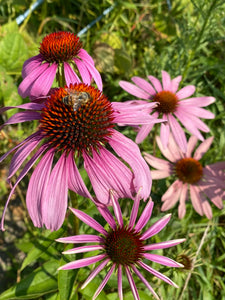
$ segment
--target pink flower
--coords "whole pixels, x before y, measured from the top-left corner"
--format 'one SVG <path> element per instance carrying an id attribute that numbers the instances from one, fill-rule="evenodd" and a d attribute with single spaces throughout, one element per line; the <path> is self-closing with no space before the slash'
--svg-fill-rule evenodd
<path id="1" fill-rule="evenodd" d="M 101 206 L 97 208 L 109 226 L 108 230 L 97 222 L 92 218 L 81 211 L 71 208 L 71 211 L 82 221 L 100 233 L 97 235 L 79 235 L 61 238 L 57 240 L 58 242 L 79 244 L 84 243 L 95 243 L 94 245 L 84 246 L 80 246 L 62 253 L 67 254 L 73 254 L 89 252 L 99 250 L 100 254 L 76 260 L 68 263 L 58 269 L 63 270 L 76 269 L 90 265 L 102 261 L 93 270 L 83 284 L 81 288 L 83 288 L 105 268 L 107 273 L 92 298 L 95 299 L 105 286 L 113 272 L 117 272 L 118 284 L 118 288 L 119 300 L 123 299 L 122 284 L 122 271 L 124 270 L 131 288 L 135 300 L 139 299 L 138 291 L 133 278 L 134 274 L 141 280 L 154 296 L 157 300 L 159 298 L 147 280 L 140 272 L 140 267 L 158 278 L 175 287 L 178 287 L 172 280 L 143 262 L 144 259 L 170 267 L 182 267 L 184 266 L 171 259 L 157 254 L 149 253 L 149 251 L 167 248 L 177 245 L 186 240 L 180 239 L 152 244 L 145 242 L 161 231 L 167 224 L 171 217 L 171 213 L 160 219 L 149 228 L 142 232 L 142 230 L 149 220 L 151 216 L 154 203 L 150 200 L 147 204 L 143 212 L 138 221 L 136 222 L 140 200 L 139 194 L 135 200 L 131 213 L 129 224 L 124 223 L 123 217 L 121 211 L 118 201 L 113 196 L 113 191 L 111 194 L 113 207 L 116 221 L 106 206 Z"/>
<path id="2" fill-rule="evenodd" d="M 149 167 L 143 158 L 137 145 L 122 134 L 114 129 L 115 123 L 138 124 L 147 124 L 156 121 L 148 114 L 143 114 L 143 107 L 148 108 L 156 104 L 148 103 L 141 107 L 130 106 L 122 103 L 112 103 L 98 90 L 91 86 L 80 83 L 69 87 L 55 89 L 45 100 L 39 103 L 31 102 L 16 107 L 24 110 L 13 115 L 4 125 L 38 120 L 39 124 L 37 131 L 23 141 L 0 158 L 0 163 L 11 153 L 17 149 L 12 158 L 9 170 L 8 181 L 15 174 L 28 157 L 32 155 L 18 177 L 6 203 L 0 228 L 4 230 L 3 224 L 6 207 L 17 185 L 33 166 L 37 160 L 41 158 L 34 170 L 29 182 L 26 198 L 28 211 L 35 226 L 40 227 L 45 225 L 47 229 L 56 230 L 62 225 L 67 207 L 67 193 L 69 188 L 82 196 L 92 199 L 78 171 L 77 164 L 81 167 L 84 162 L 84 167 L 91 181 L 95 194 L 100 202 L 110 206 L 109 188 L 115 190 L 116 196 L 132 198 L 142 186 L 141 196 L 146 200 L 149 196 L 151 189 L 151 177 Z M 112 154 L 112 150 L 121 158 L 123 162 Z M 4 107 L 0 111 L 5 111 L 14 107 Z M 123 163 L 129 164 L 130 168 Z"/>
<path id="3" fill-rule="evenodd" d="M 93 78 L 96 83 L 99 90 L 102 90 L 102 82 L 101 77 L 94 65 L 94 62 L 90 55 L 82 48 L 82 44 L 79 39 L 75 34 L 68 32 L 56 32 L 45 36 L 40 45 L 40 53 L 24 62 L 22 73 L 23 80 L 18 89 L 19 94 L 24 98 L 29 96 L 31 99 L 35 97 L 46 96 L 52 86 L 54 79 L 61 80 L 59 86 L 69 85 L 71 83 L 81 83 L 80 79 L 74 70 L 75 65 L 81 77 L 83 82 L 90 85 Z"/>
<path id="4" fill-rule="evenodd" d="M 145 159 L 150 165 L 156 169 L 151 172 L 153 179 L 159 179 L 168 177 L 173 174 L 176 178 L 175 182 L 173 183 L 162 197 L 163 204 L 161 210 L 165 211 L 171 208 L 179 201 L 178 213 L 179 218 L 183 218 L 186 212 L 185 204 L 189 197 L 189 191 L 193 207 L 200 216 L 205 214 L 207 218 L 212 219 L 212 211 L 208 199 L 220 209 L 224 208 L 223 207 L 222 199 L 225 195 L 225 175 L 224 171 L 225 167 L 225 162 L 219 162 L 203 167 L 199 160 L 200 160 L 210 147 L 214 137 L 211 137 L 202 142 L 195 151 L 193 157 L 191 155 L 197 143 L 197 139 L 195 136 L 191 136 L 188 142 L 186 153 L 182 153 L 180 149 L 177 146 L 172 136 L 171 135 L 168 144 L 168 148 L 164 148 L 158 136 L 157 139 L 157 143 L 162 153 L 169 161 L 164 160 L 145 153 Z"/>
<path id="5" fill-rule="evenodd" d="M 214 118 L 214 114 L 206 110 L 201 108 L 207 106 L 216 100 L 212 97 L 197 97 L 191 98 L 189 97 L 195 93 L 195 87 L 192 85 L 187 86 L 178 91 L 178 87 L 182 77 L 179 76 L 171 80 L 170 76 L 166 71 L 162 71 L 162 86 L 158 79 L 152 76 L 147 77 L 151 81 L 152 85 L 145 80 L 139 77 L 133 77 L 132 80 L 135 84 L 135 85 L 125 81 L 120 81 L 120 86 L 129 93 L 139 98 L 155 102 L 158 102 L 158 106 L 149 110 L 153 117 L 157 118 L 162 114 L 163 119 L 169 121 L 161 124 L 160 137 L 163 147 L 167 148 L 169 133 L 171 132 L 175 140 L 183 152 L 186 152 L 187 148 L 187 140 L 184 132 L 178 121 L 179 120 L 185 128 L 203 142 L 204 139 L 199 130 L 205 132 L 209 132 L 209 128 L 198 118 L 210 119 Z M 141 127 L 136 138 L 136 142 L 140 143 L 147 137 L 153 126 L 148 124 Z M 139 102 L 143 103 L 146 101 L 129 101 L 130 104 Z"/>

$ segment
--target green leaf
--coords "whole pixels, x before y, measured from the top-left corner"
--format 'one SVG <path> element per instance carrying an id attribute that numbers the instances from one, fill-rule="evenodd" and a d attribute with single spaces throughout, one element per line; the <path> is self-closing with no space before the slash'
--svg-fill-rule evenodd
<path id="1" fill-rule="evenodd" d="M 56 270 L 59 266 L 58 261 L 54 260 L 50 260 L 52 261 L 47 262 L 40 267 L 39 267 L 29 275 L 23 279 L 17 284 L 4 292 L 0 296 L 0 300 L 7 300 L 28 299 L 33 299 L 45 294 L 50 293 L 57 290 L 57 280 L 56 275 L 58 271 Z"/>
<path id="2" fill-rule="evenodd" d="M 4 36 L 0 43 L 0 65 L 1 65 L 8 71 L 17 71 L 21 70 L 22 67 L 24 62 L 28 57 L 28 50 L 23 38 L 18 32 L 13 32 L 15 33 L 10 33 Z"/>
<path id="3" fill-rule="evenodd" d="M 24 260 L 21 269 L 21 271 L 28 265 L 38 259 L 43 253 L 47 253 L 48 248 L 56 241 L 54 240 L 62 236 L 65 230 L 65 228 L 63 227 L 58 230 L 59 231 L 51 232 L 48 230 L 46 230 L 45 234 L 35 241 L 34 246 L 30 251 L 27 256 Z M 42 237 L 43 241 L 39 241 Z"/>
<path id="4" fill-rule="evenodd" d="M 60 300 L 70 299 L 74 283 L 75 278 L 79 269 L 74 269 L 76 270 L 63 270 L 59 271 L 58 276 L 58 285 L 60 297 Z M 67 255 L 62 257 L 60 261 L 60 266 L 61 266 L 71 261 L 75 260 L 76 256 L 77 255 Z M 74 247 L 72 246 L 74 245 L 67 245 L 64 251 L 68 250 Z M 67 258 L 69 257 L 70 259 Z"/>
<path id="5" fill-rule="evenodd" d="M 1 65 L 0 67 L 0 103 L 5 106 L 16 106 L 21 104 L 22 102 L 22 98 L 18 95 L 17 88 L 17 87 L 14 82 L 12 77 L 11 76 L 6 74 L 6 70 Z M 8 118 L 15 113 L 15 110 L 10 110 L 6 112 Z"/>

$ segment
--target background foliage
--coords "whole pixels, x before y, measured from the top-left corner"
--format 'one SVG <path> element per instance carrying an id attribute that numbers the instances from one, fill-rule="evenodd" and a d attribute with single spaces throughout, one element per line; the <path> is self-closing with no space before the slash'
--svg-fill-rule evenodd
<path id="1" fill-rule="evenodd" d="M 0 6 L 0 106 L 16 105 L 29 101 L 18 96 L 17 88 L 22 79 L 21 72 L 24 61 L 38 52 L 39 43 L 46 34 L 60 30 L 64 30 L 77 33 L 103 13 L 105 9 L 114 4 L 114 9 L 81 36 L 84 47 L 93 57 L 103 79 L 104 94 L 112 101 L 122 101 L 131 99 L 129 95 L 119 87 L 118 82 L 122 80 L 129 80 L 133 76 L 145 77 L 151 75 L 161 78 L 161 70 L 167 70 L 172 77 L 183 75 L 181 86 L 193 83 L 196 87 L 196 96 L 214 96 L 217 101 L 209 109 L 215 113 L 216 118 L 207 122 L 212 131 L 204 137 L 215 136 L 214 143 L 202 161 L 206 164 L 224 160 L 225 156 L 225 92 L 224 80 L 225 74 L 225 5 L 223 0 L 172 0 L 110 1 L 66 0 L 44 1 L 19 27 L 15 20 L 28 9 L 33 2 L 17 0 L 2 0 Z M 65 246 L 54 241 L 58 237 L 72 234 L 90 231 L 85 225 L 80 223 L 70 214 L 61 229 L 56 232 L 34 228 L 26 211 L 25 196 L 29 175 L 17 189 L 6 216 L 6 231 L 0 233 L 0 300 L 17 299 L 35 299 L 62 300 L 89 299 L 103 278 L 99 276 L 83 290 L 79 288 L 89 272 L 88 268 L 72 271 L 57 272 L 58 266 L 82 256 L 61 256 Z M 169 224 L 152 242 L 187 237 L 186 242 L 176 247 L 159 252 L 186 265 L 185 269 L 177 270 L 157 265 L 155 267 L 176 282 L 180 288 L 176 289 L 148 274 L 147 278 L 162 299 L 225 299 L 225 253 L 224 210 L 220 211 L 213 206 L 214 217 L 211 221 L 199 216 L 188 202 L 186 216 L 183 220 L 178 219 L 176 206 L 172 211 L 173 215 Z M 0 136 L 0 154 L 5 153 L 33 131 L 36 125 L 26 123 L 4 128 Z M 151 195 L 155 203 L 151 224 L 165 214 L 160 212 L 160 199 L 172 181 L 167 179 L 154 182 Z M 0 166 L 0 211 L 2 211 L 10 189 L 6 182 L 8 161 Z M 93 204 L 81 197 L 76 198 L 70 194 L 70 205 L 76 204 L 82 210 L 102 222 Z M 98 299 L 117 299 L 116 278 L 112 277 Z M 158 131 L 157 125 L 149 137 L 140 146 L 143 151 L 160 155 L 153 139 Z M 139 282 L 139 293 L 142 300 L 151 298 L 144 285 Z M 128 283 L 124 283 L 125 300 L 133 299 Z M 136 134 L 132 129 L 124 127 L 122 132 L 134 140 Z M 184 285 L 194 260 L 196 264 L 187 287 Z M 131 211 L 130 202 L 124 200 L 120 202 L 124 210 Z M 3 123 L 15 110 L 1 116 L 0 122 Z"/>

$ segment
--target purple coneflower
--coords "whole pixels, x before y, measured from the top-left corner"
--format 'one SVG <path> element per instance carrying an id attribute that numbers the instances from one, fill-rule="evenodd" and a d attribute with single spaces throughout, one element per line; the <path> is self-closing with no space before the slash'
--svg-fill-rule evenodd
<path id="1" fill-rule="evenodd" d="M 169 161 L 164 160 L 145 153 L 145 160 L 153 167 L 157 169 L 152 171 L 151 172 L 153 179 L 161 179 L 173 175 L 177 178 L 174 183 L 173 183 L 162 197 L 163 204 L 161 210 L 165 211 L 171 208 L 179 201 L 179 205 L 178 212 L 179 218 L 183 218 L 186 212 L 186 208 L 185 206 L 190 194 L 190 198 L 194 208 L 198 214 L 203 215 L 210 219 L 212 218 L 212 210 L 208 200 L 209 199 L 221 210 L 223 207 L 222 199 L 225 195 L 225 176 L 224 172 L 225 168 L 225 162 L 219 162 L 203 167 L 200 161 L 202 157 L 210 147 L 213 140 L 213 136 L 203 141 L 195 151 L 192 158 L 192 153 L 197 143 L 197 139 L 195 136 L 191 136 L 188 142 L 186 153 L 182 153 L 171 135 L 168 144 L 168 148 L 164 148 L 158 136 L 156 139 L 157 143 L 162 153 Z"/>
<path id="2" fill-rule="evenodd" d="M 26 110 L 12 116 L 4 125 L 39 120 L 38 130 L 0 158 L 1 163 L 10 153 L 17 149 L 11 161 L 9 171 L 8 180 L 14 175 L 32 152 L 36 151 L 29 160 L 18 177 L 6 203 L 5 209 L 17 185 L 32 167 L 38 159 L 42 157 L 35 169 L 30 179 L 26 198 L 28 211 L 35 226 L 40 227 L 44 225 L 49 229 L 56 230 L 62 225 L 67 207 L 67 196 L 68 188 L 85 197 L 91 197 L 80 175 L 76 164 L 81 165 L 84 161 L 84 166 L 92 184 L 95 194 L 100 202 L 110 205 L 109 189 L 115 189 L 117 197 L 133 197 L 142 185 L 141 197 L 146 200 L 149 196 L 151 188 L 151 177 L 149 167 L 143 158 L 137 145 L 122 134 L 114 129 L 115 123 L 138 124 L 145 124 L 159 121 L 144 113 L 144 108 L 153 107 L 155 103 L 148 103 L 141 106 L 130 106 L 123 103 L 110 102 L 100 91 L 91 86 L 82 83 L 63 88 L 57 88 L 41 103 L 30 102 L 16 107 Z M 112 151 L 122 158 L 131 168 L 127 166 L 112 153 Z M 4 107 L 0 111 L 5 111 L 14 107 Z M 4 211 L 1 226 L 2 231 L 5 212 Z"/>
<path id="3" fill-rule="evenodd" d="M 106 230 L 97 222 L 92 218 L 81 211 L 71 208 L 71 211 L 82 221 L 100 233 L 100 235 L 79 235 L 61 238 L 57 240 L 58 242 L 79 244 L 84 243 L 96 243 L 93 245 L 79 247 L 63 252 L 65 254 L 72 254 L 83 253 L 97 250 L 101 251 L 98 255 L 77 260 L 69 263 L 59 268 L 59 270 L 64 270 L 75 269 L 87 266 L 102 261 L 91 273 L 81 287 L 83 288 L 102 270 L 107 268 L 107 274 L 91 299 L 95 299 L 105 286 L 113 272 L 117 272 L 118 284 L 118 288 L 119 300 L 123 299 L 122 284 L 122 273 L 125 272 L 135 300 L 140 299 L 138 293 L 133 277 L 134 273 L 158 300 L 159 298 L 145 277 L 140 273 L 140 267 L 176 288 L 177 286 L 173 281 L 161 273 L 157 271 L 144 262 L 144 260 L 151 261 L 170 267 L 184 267 L 170 258 L 156 254 L 148 253 L 149 251 L 167 248 L 177 245 L 186 240 L 180 239 L 152 244 L 148 244 L 146 241 L 161 231 L 167 224 L 171 217 L 171 213 L 160 219 L 149 228 L 142 232 L 142 230 L 150 219 L 154 203 L 150 199 L 135 226 L 140 200 L 140 195 L 137 196 L 134 202 L 130 218 L 129 224 L 125 224 L 118 201 L 113 196 L 113 191 L 111 194 L 113 207 L 116 221 L 106 206 L 97 206 L 99 211 L 108 224 L 110 229 Z"/>
<path id="4" fill-rule="evenodd" d="M 101 77 L 94 65 L 94 62 L 90 55 L 82 48 L 82 44 L 78 37 L 73 33 L 60 31 L 61 32 L 52 33 L 44 37 L 40 46 L 40 53 L 24 62 L 22 73 L 23 80 L 18 89 L 19 94 L 24 98 L 29 96 L 32 100 L 35 97 L 46 96 L 52 86 L 55 76 L 57 80 L 61 80 L 59 86 L 69 85 L 71 83 L 80 83 L 81 81 L 76 72 L 79 71 L 83 83 L 90 85 L 93 78 L 97 85 L 99 90 L 102 90 L 102 82 Z"/>
<path id="5" fill-rule="evenodd" d="M 162 86 L 158 79 L 153 76 L 148 76 L 148 79 L 151 81 L 152 85 L 141 77 L 133 77 L 132 80 L 135 84 L 124 81 L 120 81 L 120 86 L 129 93 L 139 98 L 149 100 L 153 102 L 158 102 L 157 106 L 149 111 L 152 115 L 152 116 L 156 118 L 162 115 L 164 120 L 169 121 L 161 124 L 160 137 L 164 149 L 167 146 L 168 142 L 169 133 L 172 132 L 174 138 L 177 143 L 183 152 L 186 152 L 187 142 L 185 134 L 178 121 L 179 120 L 185 128 L 199 139 L 203 141 L 204 139 L 199 130 L 205 132 L 209 132 L 209 128 L 198 118 L 210 119 L 214 118 L 214 114 L 206 110 L 201 108 L 207 106 L 216 100 L 212 97 L 196 97 L 190 98 L 190 96 L 194 94 L 196 88 L 192 85 L 189 85 L 178 91 L 178 87 L 182 77 L 179 76 L 171 80 L 170 76 L 166 71 L 162 71 Z M 136 143 L 140 143 L 147 137 L 153 126 L 148 124 L 141 127 L 137 135 L 136 139 Z M 134 101 L 129 101 L 130 104 L 139 102 L 143 104 L 143 101 Z"/>

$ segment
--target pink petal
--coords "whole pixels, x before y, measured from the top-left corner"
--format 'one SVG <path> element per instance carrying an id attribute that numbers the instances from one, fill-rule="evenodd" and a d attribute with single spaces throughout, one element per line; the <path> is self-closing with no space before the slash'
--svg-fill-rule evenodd
<path id="1" fill-rule="evenodd" d="M 109 271 L 107 273 L 105 277 L 99 286 L 94 295 L 92 298 L 93 300 L 97 298 L 97 297 L 103 289 L 106 284 L 111 276 L 114 270 L 116 265 L 114 264 L 113 264 Z"/>
<path id="2" fill-rule="evenodd" d="M 186 202 L 188 198 L 188 185 L 187 183 L 183 183 L 182 187 L 181 188 L 180 198 L 178 210 L 178 215 L 180 219 L 184 217 L 186 213 Z"/>
<path id="3" fill-rule="evenodd" d="M 23 79 L 29 75 L 32 71 L 40 66 L 43 61 L 43 58 L 41 54 L 39 54 L 37 55 L 32 57 L 25 61 L 23 65 L 22 72 L 22 77 Z"/>
<path id="4" fill-rule="evenodd" d="M 182 105 L 182 100 L 179 104 L 180 110 L 181 108 L 183 112 L 184 111 L 197 117 L 207 119 L 214 119 L 215 117 L 215 115 L 209 111 L 195 106 L 192 106 Z"/>
<path id="5" fill-rule="evenodd" d="M 28 211 L 31 218 L 34 224 L 34 226 L 38 227 L 42 227 L 43 225 L 43 216 L 42 218 L 43 212 L 43 196 L 46 190 L 49 183 L 49 181 L 50 173 L 54 156 L 54 151 L 48 151 L 43 157 L 36 167 L 30 179 L 26 196 L 26 202 Z"/>
<path id="6" fill-rule="evenodd" d="M 110 193 L 112 201 L 111 200 L 113 208 L 116 219 L 118 223 L 121 228 L 123 227 L 123 218 L 120 206 L 118 201 L 114 198 L 113 192 L 111 189 Z"/>
<path id="7" fill-rule="evenodd" d="M 165 160 L 155 157 L 145 152 L 143 152 L 145 160 L 149 163 L 149 165 L 157 169 L 172 173 L 172 171 L 173 165 L 169 162 Z"/>
<path id="8" fill-rule="evenodd" d="M 66 243 L 72 243 L 76 244 L 85 243 L 104 243 L 105 240 L 101 237 L 96 235 L 92 235 L 84 234 L 82 235 L 72 236 L 56 239 L 57 242 Z"/>
<path id="9" fill-rule="evenodd" d="M 178 263 L 175 261 L 167 257 L 155 254 L 144 253 L 143 256 L 147 259 L 160 264 L 171 267 L 183 267 L 183 265 Z"/>
<path id="10" fill-rule="evenodd" d="M 177 240 L 173 240 L 157 243 L 144 246 L 144 250 L 146 251 L 155 250 L 163 249 L 172 247 L 173 246 L 177 245 L 185 241 L 187 239 L 175 239 Z"/>
<path id="11" fill-rule="evenodd" d="M 65 153 L 59 159 L 54 167 L 52 171 L 49 179 L 49 183 L 46 191 L 43 197 L 43 222 L 47 229 L 54 230 L 58 230 L 62 226 L 65 216 L 67 207 L 68 187 L 68 170 L 66 166 L 67 162 L 66 163 L 67 158 Z"/>
<path id="12" fill-rule="evenodd" d="M 13 124 L 21 123 L 29 121 L 37 120 L 41 119 L 41 116 L 39 112 L 29 111 L 24 111 L 16 113 L 5 122 L 0 128 L 0 129 L 4 126 L 6 125 Z"/>
<path id="13" fill-rule="evenodd" d="M 77 74 L 74 71 L 69 64 L 70 63 L 64 62 L 64 74 L 66 82 L 66 85 L 69 86 L 71 82 L 72 84 L 76 83 L 80 83 L 81 81 Z"/>
<path id="14" fill-rule="evenodd" d="M 170 150 L 170 147 L 164 148 L 159 137 L 157 135 L 156 140 L 157 144 L 159 148 L 162 153 L 168 160 L 172 162 L 176 162 L 177 160 L 182 158 L 181 154 L 180 156 L 180 151 L 176 148 L 178 148 L 177 144 L 173 149 L 174 150 Z M 179 153 L 179 156 L 178 154 L 174 156 L 175 153 Z M 171 137 L 169 140 L 169 144 L 171 139 Z"/>
<path id="15" fill-rule="evenodd" d="M 179 76 L 171 80 L 171 92 L 176 93 L 178 89 L 179 85 L 180 81 L 181 83 L 182 77 L 183 76 Z"/>
<path id="16" fill-rule="evenodd" d="M 137 193 L 142 186 L 141 196 L 145 200 L 148 198 L 151 190 L 151 183 L 152 183 L 150 171 L 146 163 L 141 155 L 140 151 L 137 145 L 131 140 L 126 137 L 120 133 L 114 130 L 113 138 L 110 138 L 109 143 L 116 153 L 130 165 L 133 171 L 134 175 L 134 187 Z"/>
<path id="17" fill-rule="evenodd" d="M 88 71 L 89 71 L 93 78 L 96 83 L 97 86 L 100 91 L 102 91 L 102 80 L 100 75 L 96 68 L 94 67 L 92 63 L 89 62 L 89 60 L 83 59 L 84 64 L 86 67 Z"/>
<path id="18" fill-rule="evenodd" d="M 89 192 L 79 172 L 74 160 L 74 155 L 72 151 L 71 151 L 68 156 L 67 159 L 68 177 L 68 187 L 76 193 L 82 196 L 87 198 L 92 199 L 92 197 Z"/>
<path id="19" fill-rule="evenodd" d="M 149 77 L 148 75 L 148 79 L 150 80 L 154 87 L 157 92 L 161 92 L 162 90 L 162 86 L 159 80 L 155 77 L 150 75 Z"/>
<path id="20" fill-rule="evenodd" d="M 106 236 L 107 235 L 107 231 L 96 221 L 91 217 L 85 213 L 81 211 L 70 207 L 70 209 L 76 217 L 80 219 L 83 222 L 97 231 L 101 233 Z"/>
<path id="21" fill-rule="evenodd" d="M 44 71 L 40 75 L 34 82 L 30 88 L 29 94 L 28 96 L 36 97 L 43 96 L 47 95 L 51 87 L 55 77 L 58 66 L 56 63 L 54 63 L 50 66 Z"/>
<path id="22" fill-rule="evenodd" d="M 139 77 L 136 76 L 131 78 L 133 82 L 146 92 L 151 95 L 155 95 L 156 93 L 156 92 L 150 83 L 148 82 L 144 79 L 140 77 Z"/>
<path id="23" fill-rule="evenodd" d="M 135 300 L 140 300 L 138 293 L 137 288 L 134 281 L 131 273 L 128 267 L 126 266 L 125 265 L 125 269 L 128 281 L 131 288 L 132 293 Z"/>
<path id="24" fill-rule="evenodd" d="M 78 58 L 79 56 L 82 60 L 86 60 L 90 62 L 88 63 L 91 63 L 94 67 L 94 61 L 90 55 L 88 54 L 86 50 L 82 49 L 81 48 L 78 54 Z"/>
<path id="25" fill-rule="evenodd" d="M 79 59 L 74 58 L 76 59 L 74 59 L 75 62 L 82 79 L 82 83 L 83 82 L 89 85 L 91 84 L 91 81 L 92 77 L 87 68 L 84 62 L 79 60 Z"/>
<path id="26" fill-rule="evenodd" d="M 207 152 L 211 145 L 213 141 L 214 137 L 213 136 L 209 138 L 202 142 L 196 150 L 194 154 L 194 159 L 199 160 L 203 157 L 203 155 Z"/>
<path id="27" fill-rule="evenodd" d="M 191 201 L 193 206 L 197 213 L 201 215 L 202 217 L 203 213 L 203 212 L 201 200 L 199 193 L 199 191 L 197 187 L 193 185 L 190 185 L 190 191 Z"/>
<path id="28" fill-rule="evenodd" d="M 10 199 L 12 196 L 15 190 L 15 189 L 18 184 L 28 172 L 32 166 L 33 166 L 36 161 L 43 153 L 46 149 L 46 145 L 43 145 L 33 156 L 28 162 L 25 166 L 20 174 L 17 179 L 10 193 L 5 205 L 2 216 L 0 229 L 3 231 L 5 230 L 4 227 L 4 220 L 7 207 L 9 203 Z"/>
<path id="29" fill-rule="evenodd" d="M 187 148 L 187 142 L 186 137 L 182 128 L 175 118 L 171 115 L 168 114 L 168 118 L 169 124 L 171 128 L 171 131 L 176 142 L 183 152 L 186 152 Z"/>
<path id="30" fill-rule="evenodd" d="M 101 270 L 107 265 L 110 260 L 109 258 L 107 259 L 106 259 L 95 268 L 90 274 L 83 284 L 82 283 L 81 289 L 84 289 L 92 280 L 93 279 L 94 279 Z"/>
<path id="31" fill-rule="evenodd" d="M 173 183 L 164 194 L 161 199 L 163 202 L 168 200 L 172 200 L 174 194 L 179 193 L 180 193 L 180 191 L 182 187 L 183 183 L 178 179 L 177 180 L 173 182 Z"/>
<path id="32" fill-rule="evenodd" d="M 160 300 L 160 299 L 153 289 L 145 278 L 138 270 L 135 266 L 132 266 L 132 268 L 135 273 L 146 286 L 154 296 L 156 299 Z"/>
<path id="33" fill-rule="evenodd" d="M 142 99 L 146 99 L 146 100 L 150 98 L 150 95 L 146 92 L 140 88 L 133 84 L 126 81 L 120 81 L 119 84 L 121 88 L 122 88 L 129 93 L 130 93 L 130 94 Z"/>
<path id="34" fill-rule="evenodd" d="M 210 205 L 206 198 L 202 195 L 201 194 L 201 198 L 204 198 L 202 202 L 202 208 L 204 213 L 208 219 L 212 219 L 213 215 L 212 214 L 212 210 Z"/>
<path id="35" fill-rule="evenodd" d="M 166 276 L 155 270 L 144 263 L 140 261 L 139 264 L 142 267 L 149 272 L 155 276 L 160 279 L 177 288 L 179 287 L 171 280 Z"/>
<path id="36" fill-rule="evenodd" d="M 176 97 L 177 96 L 179 100 L 184 99 L 188 97 L 189 97 L 194 94 L 195 90 L 195 86 L 191 85 L 187 86 L 183 88 L 176 93 Z"/>
<path id="37" fill-rule="evenodd" d="M 162 123 L 160 127 L 160 139 L 164 148 L 166 148 L 168 146 L 168 142 L 170 134 L 170 127 L 168 122 L 164 122 L 166 123 Z M 167 120 L 167 116 L 165 113 L 163 116 L 163 119 Z"/>
<path id="38" fill-rule="evenodd" d="M 198 139 L 196 136 L 191 136 L 188 141 L 187 148 L 186 157 L 191 157 L 193 151 L 197 143 Z"/>
<path id="39" fill-rule="evenodd" d="M 215 98 L 213 97 L 194 97 L 189 99 L 183 100 L 182 101 L 180 104 L 187 106 L 191 105 L 189 106 L 205 107 L 215 102 Z"/>
<path id="40" fill-rule="evenodd" d="M 150 198 L 141 215 L 135 227 L 135 231 L 138 232 L 140 232 L 144 227 L 147 223 L 148 221 L 151 217 L 152 212 L 154 204 L 154 203 L 151 198 Z"/>
<path id="41" fill-rule="evenodd" d="M 93 257 L 89 257 L 81 259 L 76 260 L 66 264 L 58 268 L 58 270 L 65 270 L 76 269 L 87 266 L 91 264 L 95 263 L 105 258 L 106 256 L 106 254 L 101 254 Z"/>
<path id="42" fill-rule="evenodd" d="M 122 300 L 123 300 L 122 284 L 122 269 L 121 265 L 118 265 L 117 275 L 118 285 L 118 291 L 119 299 Z"/>
<path id="43" fill-rule="evenodd" d="M 170 76 L 166 71 L 162 71 L 162 78 L 163 90 L 167 91 L 171 91 L 171 80 Z"/>
<path id="44" fill-rule="evenodd" d="M 173 194 L 173 196 L 168 199 L 165 199 L 164 195 L 166 194 L 166 193 L 163 195 L 162 200 L 164 202 L 161 208 L 161 211 L 165 211 L 170 209 L 178 202 L 181 192 L 181 190 L 182 186 L 181 188 L 176 190 Z"/>
<path id="45" fill-rule="evenodd" d="M 9 106 L 0 108 L 0 114 L 1 114 L 6 111 L 14 108 L 19 108 L 29 110 L 41 110 L 44 106 L 43 104 L 35 103 L 26 103 L 16 106 Z"/>
<path id="46" fill-rule="evenodd" d="M 152 178 L 153 180 L 166 178 L 170 176 L 172 174 L 171 171 L 165 170 L 152 170 L 151 172 Z"/>
<path id="47" fill-rule="evenodd" d="M 103 206 L 102 207 L 97 205 L 98 206 L 96 206 L 102 216 L 106 221 L 108 224 L 112 229 L 116 229 L 117 226 L 115 221 L 111 213 L 105 205 Z"/>
<path id="48" fill-rule="evenodd" d="M 161 231 L 167 224 L 170 220 L 171 216 L 171 214 L 167 214 L 156 222 L 148 229 L 141 235 L 140 240 L 145 240 L 153 236 Z"/>
<path id="49" fill-rule="evenodd" d="M 135 198 L 132 209 L 130 217 L 129 226 L 127 227 L 132 228 L 133 228 L 134 225 L 136 220 L 137 215 L 140 202 L 141 197 L 140 197 L 138 193 L 137 196 Z"/>
<path id="50" fill-rule="evenodd" d="M 89 252 L 98 250 L 102 250 L 105 248 L 101 245 L 88 245 L 90 246 L 85 246 L 77 247 L 72 249 L 66 250 L 68 251 L 63 251 L 62 254 L 75 254 Z"/>
<path id="51" fill-rule="evenodd" d="M 32 71 L 29 75 L 30 76 L 25 77 L 23 81 L 21 83 L 18 88 L 18 92 L 21 97 L 24 98 L 30 95 L 30 90 L 35 80 L 47 69 L 48 69 L 49 65 L 48 63 L 44 63 L 37 68 Z"/>
<path id="52" fill-rule="evenodd" d="M 136 143 L 139 144 L 146 138 L 152 129 L 154 125 L 155 124 L 151 124 L 149 125 L 142 125 L 138 132 L 138 133 L 135 140 Z"/>

